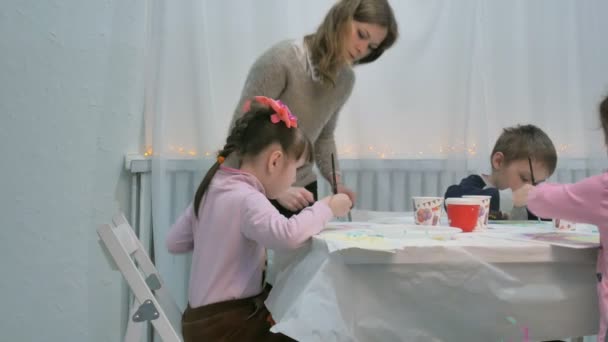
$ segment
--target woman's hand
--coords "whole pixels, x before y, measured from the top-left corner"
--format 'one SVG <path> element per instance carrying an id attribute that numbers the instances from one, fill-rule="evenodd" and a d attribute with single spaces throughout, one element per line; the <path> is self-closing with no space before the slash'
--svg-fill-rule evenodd
<path id="1" fill-rule="evenodd" d="M 285 208 L 293 212 L 299 211 L 313 203 L 314 199 L 313 194 L 309 191 L 302 187 L 291 187 L 278 197 L 276 199 L 279 204 Z"/>

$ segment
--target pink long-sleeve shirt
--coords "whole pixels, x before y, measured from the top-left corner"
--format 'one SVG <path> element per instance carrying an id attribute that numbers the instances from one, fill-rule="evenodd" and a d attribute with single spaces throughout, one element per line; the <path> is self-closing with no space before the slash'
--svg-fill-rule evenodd
<path id="1" fill-rule="evenodd" d="M 258 295 L 262 290 L 262 276 L 265 258 L 265 248 L 278 249 L 291 249 L 299 247 L 312 236 L 320 232 L 333 215 L 331 209 L 324 203 L 318 202 L 288 219 L 280 213 L 266 198 L 263 186 L 254 175 L 238 170 L 221 166 L 212 181 L 199 208 L 198 219 L 191 204 L 171 228 L 166 239 L 166 246 L 171 254 L 193 252 L 189 290 L 189 305 L 194 308 L 213 303 Z"/>
<path id="2" fill-rule="evenodd" d="M 576 222 L 593 224 L 598 226 L 601 246 L 598 257 L 597 268 L 597 274 L 598 282 L 597 287 L 599 303 L 600 321 L 598 336 L 598 341 L 605 341 L 608 323 L 608 269 L 608 262 L 604 247 L 608 245 L 608 172 L 603 174 L 587 178 L 575 184 L 554 184 L 544 183 L 539 185 L 531 191 L 528 197 L 528 209 L 538 216 L 564 219 Z"/>

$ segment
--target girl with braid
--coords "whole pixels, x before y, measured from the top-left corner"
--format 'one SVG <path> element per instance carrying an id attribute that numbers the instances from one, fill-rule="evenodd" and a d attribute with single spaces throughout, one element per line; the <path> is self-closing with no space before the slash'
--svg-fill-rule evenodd
<path id="1" fill-rule="evenodd" d="M 182 331 L 185 342 L 196 341 L 291 341 L 290 337 L 269 332 L 273 320 L 264 304 L 269 290 L 264 285 L 263 273 L 266 247 L 279 250 L 297 248 L 323 229 L 326 223 L 335 216 L 344 216 L 353 204 L 347 195 L 339 194 L 322 199 L 290 218 L 286 218 L 269 202 L 290 187 L 296 179 L 296 169 L 312 159 L 312 149 L 309 141 L 298 127 L 298 120 L 282 102 L 261 96 L 257 96 L 245 104 L 245 114 L 236 121 L 223 149 L 218 153 L 217 161 L 207 173 L 196 192 L 193 202 L 171 228 L 166 240 L 167 249 L 172 253 L 193 252 L 188 298 L 189 304 L 182 317 Z M 240 155 L 238 168 L 230 168 L 221 164 L 233 153 Z"/>
<path id="2" fill-rule="evenodd" d="M 586 178 L 573 184 L 542 183 L 531 190 L 528 194 L 527 201 L 529 210 L 538 216 L 556 218 L 596 225 L 599 231 L 600 243 L 596 269 L 597 284 L 596 288 L 599 308 L 599 326 L 597 336 L 597 341 L 608 341 L 608 171 L 600 174 Z M 599 104 L 599 117 L 603 131 L 605 145 L 608 146 L 608 96 Z"/>

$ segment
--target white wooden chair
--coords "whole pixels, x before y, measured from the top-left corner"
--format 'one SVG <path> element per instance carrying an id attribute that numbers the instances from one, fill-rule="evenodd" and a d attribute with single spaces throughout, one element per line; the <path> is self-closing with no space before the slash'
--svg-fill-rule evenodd
<path id="1" fill-rule="evenodd" d="M 123 342 L 141 342 L 150 322 L 163 342 L 181 342 L 181 312 L 171 297 L 158 272 L 132 228 L 123 215 L 118 213 L 113 219 L 113 224 L 105 224 L 98 227 L 97 231 L 102 245 L 111 259 L 110 262 L 117 267 L 122 274 L 133 294 L 133 302 L 130 308 L 129 319 Z"/>

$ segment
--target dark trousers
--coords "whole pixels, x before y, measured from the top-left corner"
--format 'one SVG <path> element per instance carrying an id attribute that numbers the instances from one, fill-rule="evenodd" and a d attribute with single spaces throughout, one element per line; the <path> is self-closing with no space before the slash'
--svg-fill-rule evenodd
<path id="1" fill-rule="evenodd" d="M 250 342 L 265 341 L 272 342 L 295 341 L 282 334 L 270 333 L 272 318 L 264 303 L 271 288 L 267 286 L 259 295 L 247 298 L 215 303 L 196 308 L 187 307 L 182 316 L 182 334 L 185 342 L 233 341 L 238 342 Z"/>
<path id="2" fill-rule="evenodd" d="M 299 213 L 299 211 L 293 212 L 287 209 L 282 206 L 275 200 L 270 200 L 273 205 L 274 206 L 278 209 L 281 214 L 288 218 Z M 318 199 L 318 186 L 317 181 L 315 181 L 305 186 L 305 189 L 309 191 L 313 194 L 314 200 L 317 201 Z"/>

